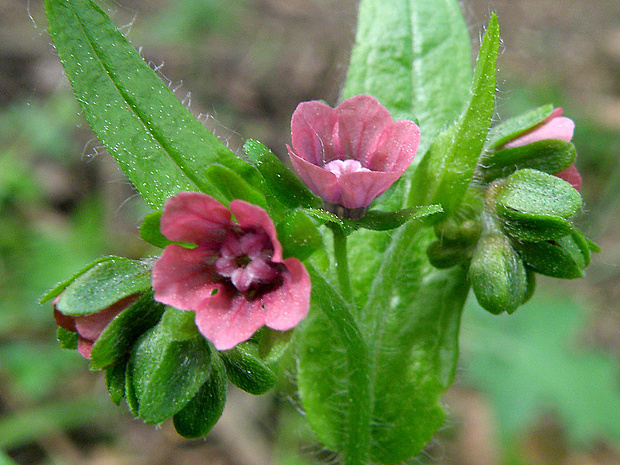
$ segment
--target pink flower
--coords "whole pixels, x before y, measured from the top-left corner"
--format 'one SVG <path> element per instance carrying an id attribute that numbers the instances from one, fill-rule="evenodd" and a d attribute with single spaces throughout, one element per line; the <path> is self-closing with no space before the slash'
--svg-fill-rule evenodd
<path id="1" fill-rule="evenodd" d="M 124 298 L 119 301 L 100 311 L 93 314 L 78 317 L 66 315 L 56 309 L 56 304 L 60 296 L 54 300 L 54 316 L 58 325 L 68 331 L 74 332 L 78 334 L 78 343 L 77 350 L 85 359 L 90 359 L 93 345 L 97 340 L 101 334 L 113 319 L 137 300 L 140 294 L 134 294 Z"/>
<path id="2" fill-rule="evenodd" d="M 420 140 L 419 128 L 414 122 L 402 120 L 393 121 L 389 112 L 371 95 L 359 95 L 345 100 L 336 109 L 317 101 L 304 102 L 298 105 L 292 117 L 291 127 L 292 135 L 292 149 L 288 146 L 289 156 L 294 168 L 310 190 L 323 199 L 328 209 L 347 214 L 351 217 L 362 216 L 372 201 L 387 190 L 406 170 L 415 156 Z"/>
<path id="3" fill-rule="evenodd" d="M 167 246 L 152 270 L 152 282 L 156 300 L 181 310 L 190 310 L 196 313 L 196 324 L 201 333 L 219 350 L 227 350 L 248 339 L 262 326 L 284 331 L 293 328 L 308 314 L 311 284 L 309 276 L 303 264 L 296 257 L 283 260 L 281 243 L 277 240 L 275 226 L 266 211 L 259 207 L 240 200 L 230 202 L 230 210 L 210 196 L 195 192 L 181 192 L 167 200 L 161 219 L 161 231 L 171 241 L 195 244 L 196 248 L 187 248 L 175 244 Z M 236 222 L 231 219 L 231 214 L 235 216 Z"/>
<path id="4" fill-rule="evenodd" d="M 535 142 L 547 139 L 560 139 L 569 142 L 572 140 L 575 125 L 571 119 L 561 116 L 563 112 L 563 108 L 556 108 L 548 118 L 538 125 L 514 139 L 505 144 L 502 148 L 509 148 L 520 147 Z M 580 190 L 582 183 L 581 177 L 574 164 L 554 175 L 571 184 L 575 189 Z"/>

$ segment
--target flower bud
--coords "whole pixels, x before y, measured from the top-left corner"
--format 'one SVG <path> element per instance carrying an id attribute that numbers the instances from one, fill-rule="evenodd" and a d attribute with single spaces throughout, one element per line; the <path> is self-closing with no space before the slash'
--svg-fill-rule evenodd
<path id="1" fill-rule="evenodd" d="M 113 319 L 137 300 L 139 294 L 134 294 L 124 298 L 104 309 L 92 314 L 83 316 L 77 316 L 66 315 L 60 312 L 56 307 L 60 296 L 54 300 L 54 316 L 58 326 L 66 330 L 77 334 L 77 350 L 85 359 L 91 359 L 91 352 L 94 344 L 102 333 Z"/>
<path id="2" fill-rule="evenodd" d="M 523 262 L 511 245 L 507 237 L 500 234 L 494 234 L 481 237 L 473 255 L 469 271 L 469 277 L 476 297 L 480 305 L 488 311 L 494 314 L 499 314 L 505 311 L 512 314 L 526 299 L 530 294 L 526 270 Z"/>

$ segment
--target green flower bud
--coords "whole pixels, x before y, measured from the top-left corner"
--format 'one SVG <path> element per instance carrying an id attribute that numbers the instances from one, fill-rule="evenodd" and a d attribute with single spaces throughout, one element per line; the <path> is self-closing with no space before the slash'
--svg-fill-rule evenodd
<path id="1" fill-rule="evenodd" d="M 469 276 L 473 290 L 480 305 L 488 311 L 494 314 L 499 314 L 505 311 L 512 314 L 526 299 L 530 294 L 530 287 L 524 263 L 512 247 L 508 238 L 500 234 L 492 234 L 481 238 L 473 255 L 469 271 Z"/>

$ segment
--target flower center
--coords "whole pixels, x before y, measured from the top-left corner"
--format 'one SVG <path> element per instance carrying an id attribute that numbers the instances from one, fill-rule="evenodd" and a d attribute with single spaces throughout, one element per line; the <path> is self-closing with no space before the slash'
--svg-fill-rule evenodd
<path id="1" fill-rule="evenodd" d="M 371 170 L 364 167 L 359 161 L 351 159 L 344 160 L 340 160 L 336 159 L 324 165 L 323 168 L 335 174 L 338 178 L 343 174 L 359 172 L 370 172 Z"/>
<path id="2" fill-rule="evenodd" d="M 220 250 L 220 256 L 215 263 L 215 271 L 220 275 L 229 279 L 239 292 L 246 293 L 252 289 L 256 289 L 262 285 L 270 284 L 280 276 L 280 270 L 271 260 L 273 253 L 273 246 L 267 234 L 263 231 L 249 231 L 229 230 Z"/>

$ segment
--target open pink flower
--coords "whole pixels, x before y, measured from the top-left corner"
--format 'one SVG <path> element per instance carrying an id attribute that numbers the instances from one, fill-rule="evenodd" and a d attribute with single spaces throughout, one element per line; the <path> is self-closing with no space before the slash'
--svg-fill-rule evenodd
<path id="1" fill-rule="evenodd" d="M 563 108 L 556 108 L 548 118 L 538 125 L 505 144 L 502 148 L 509 148 L 520 147 L 535 142 L 547 139 L 560 139 L 569 142 L 572 140 L 575 125 L 573 121 L 569 118 L 562 116 Z M 575 189 L 580 190 L 582 183 L 581 176 L 573 163 L 569 167 L 554 175 L 571 184 Z"/>
<path id="2" fill-rule="evenodd" d="M 57 297 L 54 301 L 54 316 L 58 325 L 68 331 L 77 333 L 78 337 L 78 343 L 77 350 L 85 359 L 90 359 L 93 345 L 105 329 L 116 316 L 126 309 L 137 300 L 140 294 L 134 294 L 124 298 L 104 309 L 93 314 L 82 316 L 70 316 L 62 313 L 56 309 L 56 303 L 60 297 Z"/>
<path id="3" fill-rule="evenodd" d="M 276 330 L 290 330 L 308 314 L 311 284 L 309 276 L 303 264 L 296 257 L 283 260 L 281 243 L 277 240 L 275 226 L 266 211 L 259 207 L 241 200 L 232 200 L 229 209 L 210 196 L 195 192 L 181 192 L 167 200 L 161 219 L 161 231 L 171 241 L 195 244 L 196 248 L 187 248 L 175 244 L 167 246 L 152 270 L 152 282 L 156 300 L 181 310 L 190 310 L 196 312 L 196 323 L 199 330 L 219 350 L 227 350 L 250 338 L 256 330 L 265 325 Z"/>
<path id="4" fill-rule="evenodd" d="M 332 211 L 348 210 L 351 217 L 362 216 L 372 201 L 387 190 L 406 170 L 415 156 L 420 140 L 419 128 L 414 122 L 402 120 L 394 121 L 389 112 L 371 95 L 360 95 L 344 100 L 336 109 L 317 101 L 304 102 L 298 105 L 292 117 L 291 127 L 292 135 L 292 147 L 288 147 L 289 156 L 294 168 L 311 191 L 320 196 Z"/>

